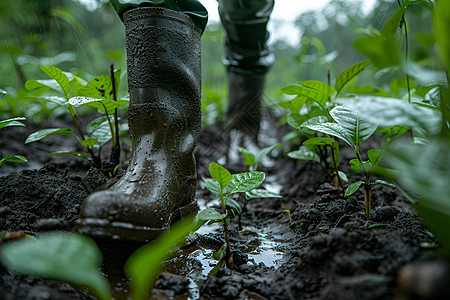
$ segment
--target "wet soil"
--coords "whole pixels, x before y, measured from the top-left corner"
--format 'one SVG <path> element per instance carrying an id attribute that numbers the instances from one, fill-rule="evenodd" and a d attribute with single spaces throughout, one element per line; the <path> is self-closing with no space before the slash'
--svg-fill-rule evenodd
<path id="1" fill-rule="evenodd" d="M 311 163 L 299 163 L 283 156 L 286 147 L 275 151 L 264 170 L 266 174 L 266 188 L 284 195 L 283 199 L 251 200 L 247 206 L 242 219 L 243 229 L 239 231 L 235 221 L 231 219 L 230 244 L 242 263 L 236 270 L 220 269 L 216 276 L 206 276 L 217 262 L 211 257 L 215 247 L 214 243 L 192 245 L 186 249 L 180 249 L 172 260 L 168 261 L 152 292 L 153 299 L 393 299 L 446 299 L 446 284 L 439 294 L 430 293 L 439 280 L 430 281 L 425 289 L 418 288 L 415 280 L 419 267 L 428 263 L 435 267 L 447 266 L 445 261 L 439 261 L 430 246 L 435 246 L 437 242 L 399 192 L 383 186 L 373 188 L 373 217 L 369 221 L 364 214 L 363 194 L 359 193 L 345 199 L 341 189 L 335 189 L 329 184 L 330 180 L 320 167 Z M 49 158 L 44 154 L 59 150 L 81 150 L 67 137 L 53 137 L 42 142 L 23 145 L 24 138 L 33 128 L 9 128 L 0 132 L 0 154 L 22 154 L 30 160 L 29 164 L 5 163 L 0 170 L 0 232 L 23 232 L 37 236 L 44 232 L 58 230 L 73 231 L 83 199 L 92 192 L 107 188 L 114 180 L 80 158 L 55 157 Z M 0 299 L 93 299 L 90 295 L 67 284 L 11 273 L 0 266 Z M 225 144 L 223 127 L 216 125 L 203 131 L 196 151 L 198 176 L 208 176 L 208 166 L 211 161 L 224 161 Z M 199 178 L 197 195 L 201 207 L 214 206 L 216 200 L 203 186 Z M 262 126 L 268 145 L 280 137 L 285 130 L 274 125 Z M 202 227 L 200 234 L 219 240 L 223 239 L 218 227 Z M 117 281 L 112 285 L 117 298 L 127 296 L 126 283 Z M 228 165 L 229 169 L 234 172 L 243 171 L 242 166 Z M 352 180 L 358 180 L 360 175 L 349 172 Z M 343 150 L 342 161 L 351 156 Z M 447 275 L 449 267 L 443 267 Z M 290 210 L 290 218 L 285 210 Z"/>

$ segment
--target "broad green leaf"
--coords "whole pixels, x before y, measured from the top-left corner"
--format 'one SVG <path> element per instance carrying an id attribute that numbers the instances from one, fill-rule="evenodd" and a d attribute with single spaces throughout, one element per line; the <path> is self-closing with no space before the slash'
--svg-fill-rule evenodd
<path id="1" fill-rule="evenodd" d="M 355 147 L 352 137 L 338 124 L 336 123 L 321 123 L 323 124 L 313 125 L 302 125 L 302 129 L 304 127 L 314 131 L 320 132 L 334 136 L 340 138 L 353 148 Z"/>
<path id="2" fill-rule="evenodd" d="M 209 171 L 213 179 L 215 179 L 218 183 L 221 189 L 225 188 L 230 182 L 232 178 L 232 176 L 230 172 L 222 166 L 214 162 L 209 165 Z"/>
<path id="3" fill-rule="evenodd" d="M 237 147 L 238 151 L 245 156 L 244 163 L 245 166 L 253 166 L 255 163 L 255 156 L 250 152 L 246 149 L 241 147 Z"/>
<path id="4" fill-rule="evenodd" d="M 353 65 L 348 68 L 339 75 L 336 80 L 335 87 L 338 95 L 341 90 L 342 90 L 344 86 L 354 78 L 360 74 L 360 73 L 371 63 L 367 60 L 360 62 Z"/>
<path id="5" fill-rule="evenodd" d="M 402 5 L 399 6 L 395 11 L 391 17 L 385 23 L 381 32 L 382 35 L 393 35 L 399 28 L 400 23 L 404 14 L 409 1 L 403 1 Z"/>
<path id="6" fill-rule="evenodd" d="M 32 97 L 28 97 L 34 99 L 38 99 L 50 102 L 66 108 L 67 108 L 69 104 L 67 100 L 64 97 L 60 96 L 55 96 L 41 95 L 43 96 Z"/>
<path id="7" fill-rule="evenodd" d="M 440 131 L 441 113 L 435 110 L 416 105 L 399 99 L 383 97 L 369 96 L 359 96 L 355 98 L 340 98 L 339 102 L 350 109 L 369 122 L 373 122 L 383 128 L 390 128 L 397 125 L 406 126 L 412 128 L 416 128 L 417 127 L 426 129 L 428 132 L 434 134 Z"/>
<path id="8" fill-rule="evenodd" d="M 55 156 L 66 155 L 70 155 L 80 157 L 87 159 L 89 159 L 89 155 L 85 153 L 79 152 L 63 151 L 59 151 L 61 152 L 57 152 L 46 154 L 48 156 Z"/>
<path id="9" fill-rule="evenodd" d="M 232 209 L 239 215 L 242 213 L 242 208 L 239 204 L 239 203 L 232 199 L 227 199 L 226 206 Z"/>
<path id="10" fill-rule="evenodd" d="M 280 198 L 284 197 L 280 195 L 279 194 L 268 191 L 264 189 L 255 189 L 245 193 L 245 197 L 247 201 L 252 200 L 250 199 L 265 198 Z"/>
<path id="11" fill-rule="evenodd" d="M 3 120 L 0 121 L 0 129 L 5 128 L 3 127 L 16 126 L 26 126 L 22 123 L 18 121 L 23 121 L 27 119 L 24 117 L 16 117 L 14 118 Z"/>
<path id="12" fill-rule="evenodd" d="M 299 160 L 311 160 L 316 162 L 319 163 L 321 162 L 318 154 L 312 151 L 307 147 L 305 146 L 301 146 L 299 149 L 299 150 L 292 151 L 288 153 L 287 154 L 288 157 Z"/>
<path id="13" fill-rule="evenodd" d="M 399 66 L 401 62 L 401 51 L 397 45 L 397 41 L 396 36 L 392 34 L 376 35 L 368 35 L 366 34 L 356 40 L 352 45 L 358 50 L 365 56 L 379 69 L 383 69 L 387 67 Z"/>
<path id="14" fill-rule="evenodd" d="M 210 179 L 206 179 L 205 182 L 205 187 L 211 192 L 215 195 L 219 197 L 220 197 L 220 189 L 221 191 L 219 184 L 215 181 Z"/>
<path id="15" fill-rule="evenodd" d="M 263 158 L 269 154 L 272 150 L 283 145 L 282 143 L 278 143 L 271 146 L 266 147 L 259 151 L 257 155 L 254 163 L 256 165 L 260 163 Z"/>
<path id="16" fill-rule="evenodd" d="M 45 80 L 41 80 L 29 79 L 31 80 L 27 80 L 25 84 L 25 89 L 29 91 L 43 87 L 47 87 L 52 89 L 61 93 L 63 93 L 63 92 L 60 86 L 56 80 L 52 79 Z"/>
<path id="17" fill-rule="evenodd" d="M 382 156 L 382 152 L 381 150 L 373 149 L 367 152 L 369 160 L 373 165 L 377 165 L 379 162 Z"/>
<path id="18" fill-rule="evenodd" d="M 358 181 L 349 185 L 345 192 L 344 197 L 347 197 L 354 194 L 364 182 L 362 181 Z"/>
<path id="19" fill-rule="evenodd" d="M 339 176 L 342 180 L 344 183 L 348 183 L 349 181 L 348 177 L 347 177 L 346 173 L 342 172 L 343 171 L 338 171 Z"/>
<path id="20" fill-rule="evenodd" d="M 57 81 L 57 82 L 61 88 L 66 98 L 67 100 L 69 96 L 70 87 L 69 89 L 69 80 L 66 74 L 64 74 L 59 68 L 52 66 L 47 66 L 49 65 L 45 66 L 40 67 L 43 72 L 45 72 L 48 76 Z"/>
<path id="21" fill-rule="evenodd" d="M 207 221 L 212 220 L 218 220 L 222 219 L 226 217 L 226 214 L 222 214 L 220 213 L 216 210 L 212 208 L 208 208 L 200 211 L 197 216 L 198 219 L 201 220 Z"/>
<path id="22" fill-rule="evenodd" d="M 312 145 L 319 146 L 331 146 L 333 142 L 333 138 L 323 137 L 313 137 L 303 142 L 302 144 L 306 146 Z"/>
<path id="23" fill-rule="evenodd" d="M 161 263 L 170 258 L 172 254 L 171 250 L 178 246 L 187 236 L 191 232 L 195 225 L 194 218 L 190 217 L 174 223 L 169 230 L 165 232 L 157 239 L 141 247 L 132 254 L 126 262 L 124 267 L 125 273 L 131 280 L 131 299 L 138 300 L 147 299 L 149 292 L 153 286 L 161 268 Z"/>
<path id="24" fill-rule="evenodd" d="M 351 161 L 349 162 L 352 169 L 356 170 L 361 171 L 361 166 L 360 168 L 361 163 L 358 159 L 354 158 L 356 159 L 349 160 Z"/>
<path id="25" fill-rule="evenodd" d="M 98 143 L 96 142 L 99 141 L 95 138 L 90 138 L 83 140 L 81 143 L 82 146 L 86 148 L 88 148 L 93 146 Z"/>
<path id="26" fill-rule="evenodd" d="M 73 130 L 70 128 L 50 128 L 48 129 L 43 129 L 33 133 L 28 136 L 25 142 L 25 144 L 33 142 L 38 141 L 48 136 L 53 135 L 67 135 L 74 136 L 73 134 Z"/>
<path id="27" fill-rule="evenodd" d="M 214 251 L 213 258 L 219 261 L 223 259 L 222 258 L 225 256 L 227 244 L 228 243 L 224 243 L 215 253 Z"/>
<path id="28" fill-rule="evenodd" d="M 289 126 L 296 129 L 300 127 L 307 119 L 307 117 L 303 115 L 301 115 L 297 113 L 293 113 L 287 116 L 287 122 Z"/>
<path id="29" fill-rule="evenodd" d="M 278 103 L 280 106 L 288 108 L 291 112 L 293 114 L 298 114 L 303 106 L 303 105 L 309 101 L 311 101 L 308 97 L 302 96 L 298 96 L 291 100 L 285 101 Z"/>
<path id="30" fill-rule="evenodd" d="M 84 88 L 80 89 L 80 93 L 84 96 L 89 97 L 101 99 L 108 99 L 113 100 L 113 90 L 111 82 L 111 77 L 103 75 L 102 76 L 98 76 L 89 81 Z M 118 85 L 120 81 L 120 77 L 121 69 L 116 69 L 114 75 L 116 83 L 117 93 L 118 91 Z"/>
<path id="31" fill-rule="evenodd" d="M 393 184 L 383 180 L 377 180 L 372 184 L 382 184 L 390 187 L 394 189 L 395 189 L 396 186 Z"/>
<path id="32" fill-rule="evenodd" d="M 333 108 L 330 112 L 330 114 L 333 118 L 343 129 L 346 135 L 350 137 L 354 146 L 357 147 L 366 140 L 374 133 L 377 128 L 376 123 L 371 123 L 359 117 L 352 111 L 347 108 L 340 106 Z"/>
<path id="33" fill-rule="evenodd" d="M 69 104 L 70 104 L 76 107 L 83 105 L 86 105 L 91 106 L 97 108 L 100 113 L 105 113 L 110 114 L 114 113 L 115 108 L 118 108 L 123 106 L 127 104 L 129 102 L 126 100 L 120 100 L 116 101 L 107 99 L 103 99 L 93 98 L 81 96 L 76 96 L 78 97 L 73 97 L 69 99 Z"/>
<path id="34" fill-rule="evenodd" d="M 111 130 L 110 126 L 108 122 L 108 116 L 104 116 L 99 118 L 95 119 L 89 123 L 86 127 L 88 134 L 91 138 L 95 138 L 97 141 L 96 146 L 101 147 L 106 144 L 106 143 L 112 139 Z"/>
<path id="35" fill-rule="evenodd" d="M 449 36 L 448 31 L 450 27 L 450 2 L 442 0 L 440 1 L 436 1 L 435 8 L 433 16 L 433 22 L 435 35 L 440 48 L 440 52 L 443 60 L 446 66 L 446 70 L 450 70 L 450 40 Z"/>
<path id="36" fill-rule="evenodd" d="M 304 87 L 311 89 L 316 90 L 323 93 L 329 95 L 331 95 L 336 91 L 332 88 L 326 83 L 320 81 L 314 80 L 306 80 L 308 81 L 304 81 L 298 82 L 298 84 Z"/>
<path id="37" fill-rule="evenodd" d="M 326 103 L 328 100 L 329 94 L 323 92 L 318 90 L 299 85 L 290 85 L 281 89 L 282 92 L 286 94 L 293 95 L 298 95 L 310 98 L 312 100 L 318 103 L 320 106 L 325 107 Z"/>
<path id="38" fill-rule="evenodd" d="M 225 189 L 225 195 L 230 195 L 234 193 L 251 191 L 261 185 L 265 179 L 265 174 L 262 172 L 255 171 L 251 172 L 246 172 L 237 174 L 233 174 L 231 180 Z"/>
<path id="39" fill-rule="evenodd" d="M 101 260 L 101 254 L 92 240 L 84 236 L 76 234 L 59 232 L 43 234 L 38 238 L 29 238 L 8 243 L 2 246 L 2 251 L 0 252 L 2 264 L 7 268 L 23 274 L 50 279 L 63 281 L 88 288 L 95 296 L 101 299 L 110 299 L 111 297 L 108 281 L 99 271 Z"/>
<path id="40" fill-rule="evenodd" d="M 28 160 L 24 157 L 20 155 L 6 155 L 1 158 L 0 161 L 0 165 L 1 165 L 5 162 L 28 162 Z"/>

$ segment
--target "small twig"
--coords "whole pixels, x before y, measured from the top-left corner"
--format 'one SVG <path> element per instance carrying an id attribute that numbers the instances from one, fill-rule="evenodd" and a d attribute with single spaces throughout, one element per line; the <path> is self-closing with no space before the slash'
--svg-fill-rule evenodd
<path id="1" fill-rule="evenodd" d="M 118 108 L 116 107 L 114 111 L 114 120 L 115 134 L 115 138 L 113 135 L 113 141 L 114 142 L 115 139 L 115 144 L 113 142 L 113 148 L 112 147 L 110 161 L 117 165 L 118 164 L 120 163 L 120 149 L 119 134 L 118 113 Z M 115 82 L 114 70 L 114 66 L 112 63 L 110 66 L 110 75 L 111 79 L 113 96 L 113 100 L 117 102 L 117 96 Z"/>

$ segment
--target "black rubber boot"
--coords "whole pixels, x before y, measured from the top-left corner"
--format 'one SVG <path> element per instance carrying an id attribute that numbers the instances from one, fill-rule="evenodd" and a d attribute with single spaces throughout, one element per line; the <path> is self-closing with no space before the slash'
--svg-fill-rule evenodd
<path id="1" fill-rule="evenodd" d="M 108 190 L 92 194 L 84 202 L 76 230 L 81 233 L 100 238 L 109 238 L 127 241 L 145 242 L 153 239 L 177 220 L 196 211 L 198 206 L 195 199 L 196 173 L 195 161 L 193 151 L 199 137 L 201 121 L 200 98 L 201 77 L 200 58 L 200 30 L 196 28 L 191 18 L 181 13 L 167 9 L 150 7 L 130 10 L 124 14 L 124 23 L 126 28 L 127 48 L 128 83 L 130 102 L 128 115 L 129 127 L 132 139 L 132 154 L 129 166 L 124 176 Z"/>
<path id="2" fill-rule="evenodd" d="M 259 151 L 259 144 L 258 137 L 261 119 L 261 100 L 264 88 L 265 78 L 265 74 L 245 74 L 229 71 L 229 90 L 228 123 L 227 127 L 229 148 L 228 155 L 228 164 L 238 164 L 241 159 L 237 150 L 237 146 L 243 147 L 255 153 Z"/>

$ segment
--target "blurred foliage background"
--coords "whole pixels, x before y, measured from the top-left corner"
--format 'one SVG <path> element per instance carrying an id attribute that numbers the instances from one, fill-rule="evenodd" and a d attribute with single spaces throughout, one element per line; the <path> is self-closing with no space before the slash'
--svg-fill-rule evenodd
<path id="1" fill-rule="evenodd" d="M 0 105 L 0 118 L 4 119 L 13 116 L 26 116 L 29 121 L 43 122 L 49 117 L 59 115 L 51 113 L 51 106 L 43 109 L 33 105 L 23 87 L 27 79 L 46 79 L 45 74 L 39 69 L 39 65 L 53 65 L 89 80 L 95 76 L 109 73 L 109 65 L 113 62 L 116 68 L 126 69 L 124 27 L 107 0 L 80 1 L 73 0 L 2 0 L 0 14 L 0 89 L 2 93 Z M 326 8 L 320 11 L 311 11 L 300 14 L 295 24 L 300 30 L 291 34 L 301 34 L 300 43 L 293 45 L 285 40 L 277 40 L 276 31 L 272 33 L 275 42 L 271 44 L 276 57 L 276 62 L 268 75 L 265 97 L 266 103 L 270 106 L 280 101 L 282 94 L 279 89 L 288 84 L 303 80 L 320 80 L 326 82 L 328 69 L 332 80 L 342 71 L 349 66 L 364 59 L 363 54 L 352 46 L 358 36 L 372 30 L 381 30 L 384 23 L 398 6 L 397 1 L 389 0 L 379 0 L 370 13 L 362 14 L 364 1 L 331 0 Z M 224 33 L 220 23 L 210 22 L 202 39 L 202 61 L 203 75 L 202 106 L 204 110 L 203 126 L 219 121 L 224 121 L 226 109 L 227 82 L 225 69 L 221 62 L 223 37 Z M 431 11 L 424 10 L 420 5 L 407 10 L 407 16 L 410 34 L 409 54 L 419 65 L 435 68 L 436 61 L 431 59 L 434 41 L 432 33 Z M 392 88 L 392 76 L 375 76 L 367 71 L 361 78 L 367 85 L 388 89 Z M 400 78 L 395 87 L 395 90 L 406 89 L 405 83 Z"/>

